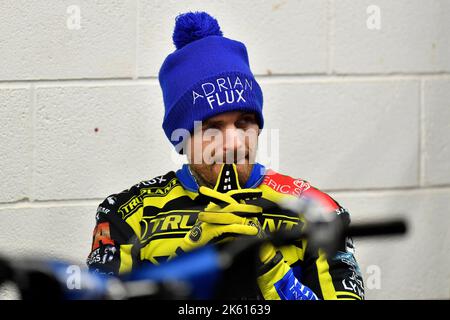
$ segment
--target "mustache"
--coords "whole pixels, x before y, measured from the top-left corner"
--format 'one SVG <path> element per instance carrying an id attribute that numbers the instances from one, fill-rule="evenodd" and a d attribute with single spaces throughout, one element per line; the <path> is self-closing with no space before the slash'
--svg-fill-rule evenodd
<path id="1" fill-rule="evenodd" d="M 220 164 L 226 163 L 229 164 L 233 163 L 238 164 L 244 164 L 249 162 L 253 159 L 253 162 L 255 157 L 252 157 L 252 153 L 248 150 L 231 150 L 233 151 L 224 152 L 220 152 L 212 154 L 211 156 L 213 163 Z"/>

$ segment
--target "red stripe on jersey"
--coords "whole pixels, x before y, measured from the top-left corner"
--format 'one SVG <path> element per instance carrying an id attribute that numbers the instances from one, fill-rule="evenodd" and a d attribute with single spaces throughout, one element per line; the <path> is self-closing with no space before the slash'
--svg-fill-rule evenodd
<path id="1" fill-rule="evenodd" d="M 327 210 L 334 211 L 340 207 L 337 204 L 330 196 L 323 192 L 311 186 L 307 181 L 300 179 L 295 179 L 289 176 L 281 174 L 269 169 L 266 174 L 263 183 L 271 188 L 276 191 L 284 194 L 288 194 L 296 196 L 300 196 L 305 197 L 317 202 L 321 205 Z"/>
<path id="2" fill-rule="evenodd" d="M 311 187 L 308 182 L 300 179 L 295 179 L 289 176 L 281 174 L 269 169 L 266 174 L 263 183 L 271 188 L 276 191 L 284 194 L 288 194 L 296 196 L 299 196 Z"/>
<path id="3" fill-rule="evenodd" d="M 304 192 L 302 196 L 317 202 L 328 211 L 333 212 L 340 208 L 339 207 L 335 201 L 327 194 L 313 187 L 311 187 L 305 192 Z"/>

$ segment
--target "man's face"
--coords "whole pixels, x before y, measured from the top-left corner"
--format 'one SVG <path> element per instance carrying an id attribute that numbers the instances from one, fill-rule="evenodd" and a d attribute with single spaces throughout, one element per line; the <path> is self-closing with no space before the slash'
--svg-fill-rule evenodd
<path id="1" fill-rule="evenodd" d="M 236 163 L 236 164 L 241 185 L 245 183 L 249 176 L 255 160 L 258 140 L 259 128 L 255 114 L 251 113 L 237 111 L 233 111 L 217 115 L 206 120 L 196 127 L 187 144 L 187 154 L 191 169 L 209 186 L 214 186 L 223 163 Z"/>

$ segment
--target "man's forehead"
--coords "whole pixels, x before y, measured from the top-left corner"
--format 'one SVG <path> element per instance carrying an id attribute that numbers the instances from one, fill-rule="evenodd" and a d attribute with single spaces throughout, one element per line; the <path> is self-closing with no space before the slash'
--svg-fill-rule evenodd
<path id="1" fill-rule="evenodd" d="M 226 121 L 233 120 L 245 115 L 253 115 L 255 114 L 251 112 L 241 111 L 232 111 L 228 112 L 225 112 L 214 116 L 207 119 L 202 122 L 204 123 L 220 121 Z"/>

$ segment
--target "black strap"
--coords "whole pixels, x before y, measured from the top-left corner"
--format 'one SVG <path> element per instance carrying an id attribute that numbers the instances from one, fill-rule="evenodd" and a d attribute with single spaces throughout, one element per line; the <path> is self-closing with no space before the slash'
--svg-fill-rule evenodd
<path id="1" fill-rule="evenodd" d="M 261 266 L 258 270 L 258 276 L 260 276 L 266 273 L 272 269 L 282 260 L 283 260 L 283 256 L 281 252 L 279 251 L 277 251 L 275 256 L 270 260 L 266 263 Z"/>

